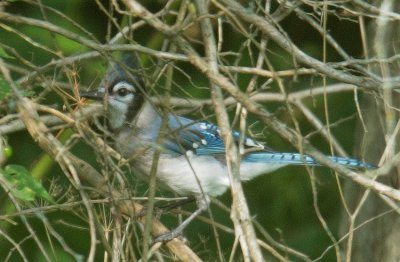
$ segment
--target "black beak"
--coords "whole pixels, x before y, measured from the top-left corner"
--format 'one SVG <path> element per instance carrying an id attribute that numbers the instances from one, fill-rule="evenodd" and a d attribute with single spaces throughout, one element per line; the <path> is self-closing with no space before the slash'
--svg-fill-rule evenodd
<path id="1" fill-rule="evenodd" d="M 103 100 L 104 94 L 105 96 L 104 88 L 99 88 L 98 90 L 87 92 L 81 92 L 80 95 L 81 97 L 85 98 L 99 101 Z"/>

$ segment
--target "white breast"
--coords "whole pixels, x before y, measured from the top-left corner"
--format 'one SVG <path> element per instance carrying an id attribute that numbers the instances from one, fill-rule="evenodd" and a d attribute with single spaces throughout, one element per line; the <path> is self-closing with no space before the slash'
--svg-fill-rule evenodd
<path id="1" fill-rule="evenodd" d="M 182 156 L 176 157 L 166 154 L 162 154 L 160 158 L 157 173 L 157 180 L 174 192 L 183 195 L 194 195 L 204 193 L 211 196 L 217 196 L 222 194 L 230 187 L 230 182 L 226 166 L 211 156 Z M 283 166 L 285 166 L 281 164 L 251 163 L 242 163 L 240 167 L 241 181 L 247 181 L 254 178 L 259 175 L 271 172 Z M 132 162 L 134 169 L 147 176 L 150 172 L 150 166 L 151 160 L 145 159 Z"/>
<path id="2" fill-rule="evenodd" d="M 157 175 L 158 181 L 165 185 L 175 192 L 182 195 L 192 195 L 204 193 L 211 196 L 217 196 L 223 194 L 230 185 L 226 167 L 220 162 L 209 156 L 184 156 L 174 157 L 167 154 L 162 154 L 159 161 Z M 151 161 L 147 161 L 147 159 L 138 159 L 131 164 L 133 168 L 143 174 L 148 175 L 150 171 L 150 165 Z"/>

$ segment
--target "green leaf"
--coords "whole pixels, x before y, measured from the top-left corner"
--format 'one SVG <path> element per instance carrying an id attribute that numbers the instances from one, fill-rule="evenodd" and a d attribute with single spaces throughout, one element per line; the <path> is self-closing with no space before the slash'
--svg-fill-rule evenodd
<path id="1" fill-rule="evenodd" d="M 9 84 L 5 79 L 0 76 L 0 100 L 2 100 L 4 99 L 11 94 L 11 88 Z M 26 90 L 22 89 L 20 85 L 16 84 L 16 87 L 20 90 L 22 90 L 22 95 L 26 97 L 31 97 L 35 96 L 35 92 L 32 90 Z"/>
<path id="2" fill-rule="evenodd" d="M 3 149 L 3 153 L 6 158 L 10 158 L 13 154 L 13 150 L 12 147 L 8 146 L 5 146 Z"/>
<path id="3" fill-rule="evenodd" d="M 4 171 L 0 169 L 0 173 L 5 179 L 7 183 L 7 187 L 12 195 L 16 198 L 23 201 L 29 202 L 34 201 L 35 197 L 39 197 L 44 199 L 51 203 L 55 203 L 53 199 L 39 181 L 35 180 L 29 173 L 29 171 L 22 166 L 18 165 L 7 165 L 4 170 Z"/>
<path id="4" fill-rule="evenodd" d="M 8 96 L 11 92 L 11 88 L 7 82 L 0 76 L 0 100 L 2 100 Z"/>
<path id="5" fill-rule="evenodd" d="M 14 57 L 10 55 L 1 47 L 0 48 L 0 57 L 4 58 L 8 58 L 13 59 Z"/>

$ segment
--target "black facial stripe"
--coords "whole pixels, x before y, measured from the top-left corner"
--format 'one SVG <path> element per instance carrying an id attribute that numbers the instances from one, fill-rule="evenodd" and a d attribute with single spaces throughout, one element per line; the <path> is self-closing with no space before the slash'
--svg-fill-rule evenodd
<path id="1" fill-rule="evenodd" d="M 138 77 L 134 79 L 134 84 L 136 92 L 133 100 L 131 104 L 129 105 L 128 110 L 127 119 L 125 120 L 130 123 L 134 119 L 141 109 L 145 101 L 145 94 L 144 96 L 143 90 L 144 84 L 143 79 L 138 76 Z"/>
<path id="2" fill-rule="evenodd" d="M 134 98 L 130 104 L 129 105 L 128 110 L 127 117 L 125 121 L 128 123 L 132 122 L 132 121 L 138 113 L 144 103 L 144 97 L 142 93 L 138 93 L 136 94 L 135 94 Z"/>
<path id="3" fill-rule="evenodd" d="M 120 80 L 116 79 L 110 84 L 109 85 L 107 90 L 108 92 L 108 94 L 112 94 L 113 92 L 113 90 L 116 84 L 120 82 Z"/>

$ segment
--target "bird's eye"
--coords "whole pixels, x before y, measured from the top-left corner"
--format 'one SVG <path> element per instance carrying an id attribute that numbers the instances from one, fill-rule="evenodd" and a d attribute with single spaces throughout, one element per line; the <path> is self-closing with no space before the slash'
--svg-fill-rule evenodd
<path id="1" fill-rule="evenodd" d="M 117 90 L 117 94 L 122 97 L 126 96 L 129 92 L 130 91 L 126 88 L 121 88 Z"/>
<path id="2" fill-rule="evenodd" d="M 135 91 L 134 87 L 130 84 L 124 81 L 120 82 L 119 82 L 113 86 L 110 93 L 113 95 L 120 97 L 120 98 L 125 97 L 130 94 L 133 93 L 135 93 Z"/>

